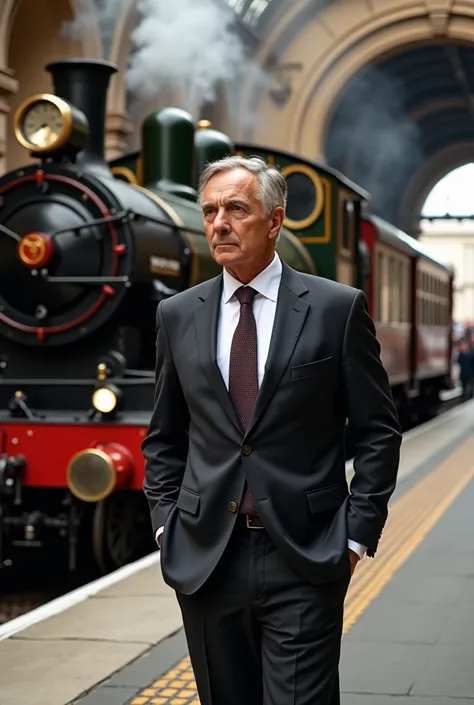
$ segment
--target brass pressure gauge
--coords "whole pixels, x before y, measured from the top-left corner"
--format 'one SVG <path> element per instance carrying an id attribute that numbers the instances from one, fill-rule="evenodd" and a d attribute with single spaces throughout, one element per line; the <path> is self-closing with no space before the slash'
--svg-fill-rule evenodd
<path id="1" fill-rule="evenodd" d="M 33 154 L 45 156 L 61 149 L 65 151 L 79 151 L 85 147 L 88 134 L 88 121 L 84 114 L 66 101 L 56 96 L 49 94 L 40 94 L 28 98 L 17 110 L 14 116 L 14 130 L 17 141 Z"/>

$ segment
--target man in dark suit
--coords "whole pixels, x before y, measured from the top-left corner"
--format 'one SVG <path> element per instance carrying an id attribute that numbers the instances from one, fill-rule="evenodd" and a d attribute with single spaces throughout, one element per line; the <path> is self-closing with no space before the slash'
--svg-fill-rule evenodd
<path id="1" fill-rule="evenodd" d="M 274 249 L 285 215 L 287 185 L 280 172 L 259 159 L 231 158 L 210 164 L 201 177 L 199 196 L 207 239 L 214 258 L 223 266 L 223 274 L 160 303 L 157 312 L 156 401 L 143 451 L 146 459 L 145 492 L 149 503 L 153 528 L 160 547 L 163 579 L 177 592 L 201 705 L 336 705 L 340 702 L 338 672 L 344 600 L 352 572 L 364 552 L 373 557 L 387 516 L 387 505 L 396 483 L 401 435 L 386 374 L 379 358 L 380 350 L 362 291 L 321 278 L 297 272 L 281 261 Z M 357 452 L 350 495 L 345 476 L 344 426 L 348 417 Z"/>

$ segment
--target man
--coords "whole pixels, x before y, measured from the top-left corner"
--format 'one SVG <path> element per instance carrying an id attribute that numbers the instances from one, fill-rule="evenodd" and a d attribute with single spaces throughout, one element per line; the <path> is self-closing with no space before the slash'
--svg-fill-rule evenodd
<path id="1" fill-rule="evenodd" d="M 201 705 L 336 705 L 340 702 L 338 674 L 344 598 L 354 567 L 365 552 L 373 557 L 387 516 L 387 503 L 395 487 L 401 437 L 387 377 L 379 357 L 379 347 L 362 292 L 322 278 L 296 272 L 280 260 L 274 249 L 285 215 L 287 186 L 279 171 L 258 158 L 232 157 L 210 164 L 202 174 L 199 193 L 205 232 L 213 257 L 223 268 L 223 274 L 160 303 L 157 313 L 156 401 L 143 451 L 146 459 L 145 492 L 149 502 L 153 527 L 160 547 L 163 578 L 177 593 Z M 350 496 L 345 476 L 344 425 L 347 416 L 358 451 Z"/>
<path id="2" fill-rule="evenodd" d="M 459 342 L 456 358 L 456 361 L 459 367 L 459 378 L 462 388 L 464 402 L 471 399 L 473 395 L 473 366 L 474 356 L 473 351 L 470 347 L 468 340 L 463 338 Z"/>

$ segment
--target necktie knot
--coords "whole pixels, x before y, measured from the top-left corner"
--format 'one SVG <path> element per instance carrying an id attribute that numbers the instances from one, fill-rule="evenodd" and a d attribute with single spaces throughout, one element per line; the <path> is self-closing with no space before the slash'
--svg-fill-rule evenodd
<path id="1" fill-rule="evenodd" d="M 257 292 L 251 287 L 247 286 L 243 286 L 236 290 L 235 295 L 241 305 L 244 304 L 252 304 L 255 296 Z"/>

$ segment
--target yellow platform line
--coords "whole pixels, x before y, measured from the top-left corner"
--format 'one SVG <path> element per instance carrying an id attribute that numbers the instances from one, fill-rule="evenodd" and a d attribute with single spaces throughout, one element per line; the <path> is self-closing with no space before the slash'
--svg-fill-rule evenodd
<path id="1" fill-rule="evenodd" d="M 345 610 L 344 627 L 343 633 L 346 634 L 369 604 L 377 597 L 399 568 L 416 549 L 459 494 L 467 485 L 471 481 L 473 474 L 471 469 L 470 474 L 461 479 L 448 495 L 425 518 L 416 528 L 411 537 L 405 544 L 401 546 L 399 551 L 395 552 L 385 564 L 383 568 L 373 580 L 366 585 L 365 589 L 358 592 L 357 596 Z"/>
<path id="2" fill-rule="evenodd" d="M 400 567 L 412 554 L 474 476 L 474 470 L 471 465 L 474 454 L 474 436 L 463 443 L 434 470 L 419 481 L 404 495 L 393 503 L 386 526 L 375 559 L 366 559 L 358 565 L 346 595 L 343 634 L 347 633 L 374 599 L 378 596 Z M 200 705 L 189 656 L 185 656 L 176 666 L 142 691 L 129 705 Z"/>
<path id="3" fill-rule="evenodd" d="M 470 438 L 461 445 L 433 471 L 424 477 L 409 491 L 392 505 L 389 517 L 375 560 L 365 559 L 358 567 L 352 580 L 346 597 L 345 610 L 344 633 L 346 633 L 360 615 L 380 592 L 396 571 L 413 552 L 473 476 L 472 459 L 474 452 L 474 438 Z"/>

